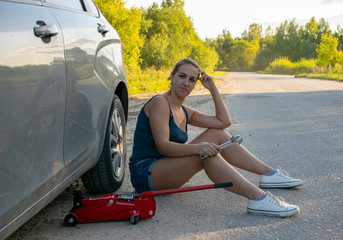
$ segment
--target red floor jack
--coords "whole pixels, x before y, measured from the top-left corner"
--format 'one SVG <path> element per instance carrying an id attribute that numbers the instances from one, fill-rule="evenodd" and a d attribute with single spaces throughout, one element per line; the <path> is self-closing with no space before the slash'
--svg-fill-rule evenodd
<path id="1" fill-rule="evenodd" d="M 74 192 L 74 206 L 66 216 L 64 222 L 66 226 L 74 226 L 78 223 L 87 222 L 112 221 L 119 220 L 129 220 L 132 224 L 136 224 L 141 219 L 152 218 L 155 214 L 156 206 L 154 196 L 176 193 L 217 188 L 233 187 L 232 182 L 227 182 L 225 183 L 219 183 L 192 187 L 144 192 L 138 195 L 130 194 L 108 194 L 94 198 L 84 198 L 82 191 L 78 191 Z"/>

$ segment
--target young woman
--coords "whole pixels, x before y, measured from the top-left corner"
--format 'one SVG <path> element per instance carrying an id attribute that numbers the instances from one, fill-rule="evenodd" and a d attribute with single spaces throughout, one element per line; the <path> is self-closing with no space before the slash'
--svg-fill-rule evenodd
<path id="1" fill-rule="evenodd" d="M 238 144 L 234 144 L 222 150 L 218 146 L 232 138 L 224 129 L 230 126 L 231 122 L 228 110 L 211 76 L 207 75 L 193 60 L 186 58 L 177 63 L 170 76 L 171 85 L 168 92 L 151 98 L 143 107 L 138 117 L 134 138 L 133 151 L 130 161 L 131 181 L 135 189 L 139 192 L 176 188 L 180 187 L 198 172 L 204 169 L 209 178 L 215 183 L 228 182 L 233 182 L 233 187 L 225 189 L 248 198 L 248 212 L 258 214 L 282 217 L 293 216 L 300 211 L 298 207 L 287 203 L 262 190 L 251 183 L 232 167 L 233 166 L 261 175 L 260 187 L 269 188 L 287 188 L 299 186 L 303 183 L 301 179 L 294 179 L 284 175 L 281 171 L 272 168 L 258 159 L 242 146 Z M 215 108 L 215 115 L 208 115 L 191 108 L 182 105 L 186 97 L 190 94 L 198 80 L 211 94 Z M 187 124 L 207 129 L 204 132 L 187 144 Z M 200 158 L 201 153 L 207 155 L 205 159 Z"/>

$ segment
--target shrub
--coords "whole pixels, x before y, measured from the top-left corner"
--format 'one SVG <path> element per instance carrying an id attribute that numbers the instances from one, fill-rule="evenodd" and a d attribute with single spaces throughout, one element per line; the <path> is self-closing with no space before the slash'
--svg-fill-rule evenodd
<path id="1" fill-rule="evenodd" d="M 301 60 L 295 63 L 294 64 L 294 72 L 297 73 L 313 73 L 314 71 L 315 66 L 316 68 L 317 60 L 315 59 L 308 59 L 302 58 Z"/>
<path id="2" fill-rule="evenodd" d="M 287 74 L 293 74 L 294 64 L 287 58 L 289 57 L 280 57 L 269 64 L 266 70 L 267 71 L 272 73 Z"/>
<path id="3" fill-rule="evenodd" d="M 338 74 L 342 74 L 343 73 L 342 69 L 342 65 L 338 63 L 336 63 L 333 70 L 333 73 Z"/>

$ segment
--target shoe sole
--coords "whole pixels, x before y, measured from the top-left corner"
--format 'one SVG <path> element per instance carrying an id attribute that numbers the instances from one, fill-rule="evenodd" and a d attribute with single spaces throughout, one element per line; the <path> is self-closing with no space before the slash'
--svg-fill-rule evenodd
<path id="1" fill-rule="evenodd" d="M 289 183 L 285 182 L 287 183 L 277 183 L 279 184 L 273 183 L 259 183 L 259 187 L 262 188 L 292 188 L 300 186 L 304 183 L 303 182 L 297 183 L 287 182 Z"/>
<path id="2" fill-rule="evenodd" d="M 299 210 L 301 209 L 297 208 L 287 211 L 280 212 L 270 211 L 261 210 L 251 209 L 248 208 L 248 213 L 251 214 L 267 216 L 274 217 L 284 218 L 287 217 L 291 217 L 299 213 L 301 211 Z"/>

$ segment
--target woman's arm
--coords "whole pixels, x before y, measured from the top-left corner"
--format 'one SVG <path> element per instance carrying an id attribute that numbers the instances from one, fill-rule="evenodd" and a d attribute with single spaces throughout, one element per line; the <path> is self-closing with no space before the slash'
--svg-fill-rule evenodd
<path id="1" fill-rule="evenodd" d="M 214 156 L 220 152 L 220 147 L 213 143 L 205 143 L 207 142 L 196 144 L 182 144 L 169 141 L 169 118 L 170 110 L 169 105 L 167 101 L 164 97 L 160 96 L 161 97 L 156 97 L 147 104 L 145 108 L 145 112 L 149 118 L 149 121 L 155 143 L 158 150 L 160 154 L 169 157 L 178 157 L 192 155 L 196 155 L 205 154 L 209 156 Z"/>
<path id="2" fill-rule="evenodd" d="M 210 91 L 215 107 L 215 115 L 210 115 L 199 112 L 193 109 L 188 107 L 186 108 L 189 115 L 189 124 L 200 127 L 209 128 L 214 128 L 225 129 L 231 125 L 231 121 L 228 110 L 214 82 L 213 78 L 205 73 L 202 69 L 200 72 L 201 76 L 199 80 L 200 80 L 203 86 Z"/>

